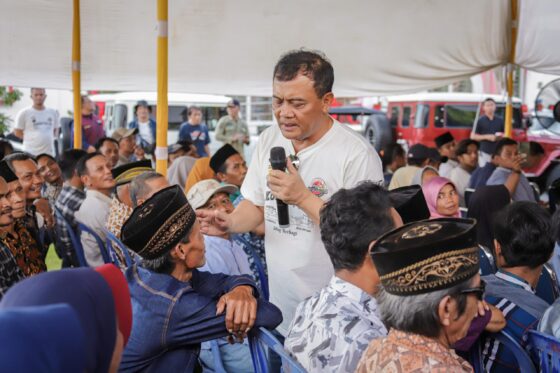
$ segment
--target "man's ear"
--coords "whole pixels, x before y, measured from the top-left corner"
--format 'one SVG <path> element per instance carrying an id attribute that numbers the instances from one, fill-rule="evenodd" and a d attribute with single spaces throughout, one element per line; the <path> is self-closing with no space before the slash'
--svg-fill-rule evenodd
<path id="1" fill-rule="evenodd" d="M 438 307 L 438 314 L 441 325 L 446 326 L 450 325 L 453 318 L 452 315 L 453 310 L 456 308 L 456 302 L 451 296 L 446 296 L 440 300 Z"/>
<path id="2" fill-rule="evenodd" d="M 172 258 L 179 260 L 185 260 L 187 254 L 187 250 L 182 246 L 185 244 L 179 243 L 170 251 Z"/>
<path id="3" fill-rule="evenodd" d="M 334 95 L 332 92 L 328 92 L 323 96 L 322 101 L 323 109 L 324 113 L 328 114 L 329 109 L 334 99 Z"/>
<path id="4" fill-rule="evenodd" d="M 227 182 L 227 175 L 221 172 L 217 172 L 219 173 L 216 173 L 216 178 L 219 180 L 217 181 L 223 182 Z"/>

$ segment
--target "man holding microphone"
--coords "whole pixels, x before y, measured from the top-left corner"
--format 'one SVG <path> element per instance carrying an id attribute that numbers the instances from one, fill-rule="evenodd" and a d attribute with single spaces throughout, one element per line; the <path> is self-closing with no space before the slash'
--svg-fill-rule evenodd
<path id="1" fill-rule="evenodd" d="M 196 212 L 204 234 L 218 234 L 224 231 L 235 233 L 251 231 L 264 221 L 265 225 L 265 244 L 269 275 L 270 301 L 281 309 L 284 319 L 278 330 L 282 335 L 286 335 L 298 303 L 326 285 L 334 272 L 332 265 L 321 240 L 319 226 L 319 212 L 325 201 L 341 188 L 352 188 L 364 179 L 382 183 L 383 175 L 381 162 L 373 147 L 362 137 L 329 116 L 328 111 L 334 97 L 332 90 L 334 75 L 332 66 L 321 53 L 302 50 L 297 50 L 283 55 L 275 67 L 273 77 L 273 110 L 278 126 L 272 126 L 262 133 L 241 190 L 245 199 L 230 215 L 217 211 L 206 211 Z M 286 171 L 272 169 L 270 161 L 272 148 L 282 147 L 287 155 Z M 277 198 L 288 205 L 289 225 L 281 227 L 279 223 Z"/>

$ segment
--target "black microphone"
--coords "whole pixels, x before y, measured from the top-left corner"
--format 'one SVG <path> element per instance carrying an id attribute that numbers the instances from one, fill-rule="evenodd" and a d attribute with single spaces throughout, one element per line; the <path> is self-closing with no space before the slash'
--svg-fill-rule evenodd
<path id="1" fill-rule="evenodd" d="M 273 147 L 270 152 L 270 162 L 272 170 L 279 170 L 285 172 L 286 170 L 286 156 L 285 151 L 283 147 Z M 280 227 L 285 228 L 289 227 L 289 214 L 288 205 L 283 201 L 279 199 L 276 199 L 277 203 L 278 221 Z"/>

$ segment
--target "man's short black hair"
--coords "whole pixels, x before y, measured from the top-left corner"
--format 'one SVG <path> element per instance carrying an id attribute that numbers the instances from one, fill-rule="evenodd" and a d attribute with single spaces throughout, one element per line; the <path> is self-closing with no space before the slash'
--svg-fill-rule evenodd
<path id="1" fill-rule="evenodd" d="M 73 176 L 76 169 L 78 163 L 81 158 L 88 154 L 86 151 L 79 149 L 70 149 L 62 153 L 60 160 L 58 163 L 61 170 L 62 176 L 64 181 L 70 180 Z"/>
<path id="2" fill-rule="evenodd" d="M 103 137 L 99 139 L 94 146 L 97 151 L 101 150 L 100 149 L 106 141 L 109 141 L 114 143 L 118 146 L 119 145 L 118 141 L 111 137 Z"/>
<path id="3" fill-rule="evenodd" d="M 320 225 L 321 237 L 335 270 L 356 270 L 361 266 L 368 252 L 370 243 L 395 226 L 390 211 L 391 205 L 388 192 L 385 188 L 368 180 L 351 189 L 339 189 L 320 211 Z"/>
<path id="4" fill-rule="evenodd" d="M 92 153 L 88 153 L 79 159 L 78 163 L 77 164 L 77 172 L 80 177 L 85 175 L 88 173 L 87 166 L 87 162 L 91 159 L 97 156 L 102 156 L 102 154 L 98 152 L 94 152 Z"/>
<path id="5" fill-rule="evenodd" d="M 473 144 L 477 146 L 477 151 L 480 147 L 479 142 L 471 139 L 462 139 L 457 145 L 455 149 L 455 153 L 457 157 L 461 155 L 469 153 L 468 152 L 468 147 Z"/>
<path id="6" fill-rule="evenodd" d="M 501 246 L 502 255 L 506 264 L 505 267 L 514 267 L 521 266 L 528 267 L 533 269 L 547 262 L 550 258 L 554 249 L 554 232 L 549 212 L 535 203 L 526 201 L 521 201 L 513 203 L 502 210 L 497 214 L 494 220 L 494 232 L 495 238 Z"/>
<path id="7" fill-rule="evenodd" d="M 55 162 L 56 162 L 56 160 L 52 155 L 45 153 L 41 153 L 35 157 L 36 162 L 38 162 L 41 158 L 46 157 L 50 159 Z"/>
<path id="8" fill-rule="evenodd" d="M 484 104 L 487 102 L 494 102 L 492 103 L 496 104 L 496 101 L 492 98 L 489 97 L 487 98 L 483 101 L 483 105 Z"/>
<path id="9" fill-rule="evenodd" d="M 309 51 L 301 49 L 289 52 L 281 56 L 274 69 L 273 78 L 279 81 L 291 81 L 301 74 L 307 77 L 314 82 L 314 88 L 316 93 L 319 98 L 332 91 L 334 80 L 334 71 L 332 66 L 324 54 L 318 51 Z"/>
<path id="10" fill-rule="evenodd" d="M 517 141 L 514 140 L 509 138 L 503 138 L 497 142 L 493 155 L 496 156 L 500 156 L 502 151 L 505 146 L 518 145 Z"/>
<path id="11" fill-rule="evenodd" d="M 405 159 L 406 159 L 406 154 L 403 147 L 400 144 L 396 143 L 391 143 L 384 148 L 383 151 L 382 161 L 384 169 L 392 163 L 397 157 L 401 157 Z"/>

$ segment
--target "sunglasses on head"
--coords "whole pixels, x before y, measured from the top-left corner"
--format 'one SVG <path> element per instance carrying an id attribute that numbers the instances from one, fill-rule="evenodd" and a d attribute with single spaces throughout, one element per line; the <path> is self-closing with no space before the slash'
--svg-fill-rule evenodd
<path id="1" fill-rule="evenodd" d="M 486 284 L 482 279 L 480 282 L 480 286 L 478 287 L 471 288 L 465 289 L 460 292 L 460 294 L 474 294 L 477 298 L 479 300 L 483 300 L 485 291 Z"/>

